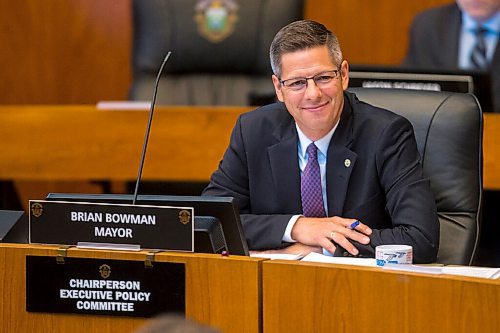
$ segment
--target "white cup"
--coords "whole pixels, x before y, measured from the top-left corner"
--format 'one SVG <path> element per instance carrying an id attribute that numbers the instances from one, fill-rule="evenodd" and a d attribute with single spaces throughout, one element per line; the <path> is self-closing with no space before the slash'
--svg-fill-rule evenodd
<path id="1" fill-rule="evenodd" d="M 407 245 L 380 245 L 375 248 L 375 256 L 377 265 L 382 266 L 388 263 L 395 264 L 412 264 L 412 260 L 413 256 L 412 251 L 412 247 Z"/>

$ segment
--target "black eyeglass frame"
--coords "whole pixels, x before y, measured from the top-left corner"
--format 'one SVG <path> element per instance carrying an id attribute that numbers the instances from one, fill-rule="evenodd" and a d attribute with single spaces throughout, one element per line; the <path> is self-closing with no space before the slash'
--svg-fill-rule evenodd
<path id="1" fill-rule="evenodd" d="M 317 80 L 318 77 L 324 76 L 329 73 L 333 73 L 335 75 L 332 75 L 332 80 L 338 78 L 340 74 L 341 76 L 341 70 L 339 66 L 337 69 L 321 72 L 310 77 L 299 77 L 282 80 L 279 77 L 279 82 L 285 87 L 293 90 L 292 86 L 288 85 L 287 84 L 288 81 L 298 81 L 305 80 L 305 86 L 296 90 L 300 90 L 304 88 L 307 88 L 308 82 L 308 81 L 312 79 L 315 83 L 317 85 L 318 85 Z"/>

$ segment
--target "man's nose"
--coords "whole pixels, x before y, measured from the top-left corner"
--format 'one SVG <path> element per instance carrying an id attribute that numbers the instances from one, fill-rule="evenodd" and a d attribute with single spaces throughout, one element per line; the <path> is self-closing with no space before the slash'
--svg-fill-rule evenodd
<path id="1" fill-rule="evenodd" d="M 308 78 L 305 92 L 306 96 L 307 97 L 311 99 L 319 97 L 322 93 L 321 90 L 314 80 L 313 78 Z"/>

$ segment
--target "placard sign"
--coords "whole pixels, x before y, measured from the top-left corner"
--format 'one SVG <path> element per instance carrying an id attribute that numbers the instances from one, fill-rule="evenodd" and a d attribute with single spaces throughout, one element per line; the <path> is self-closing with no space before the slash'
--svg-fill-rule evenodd
<path id="1" fill-rule="evenodd" d="M 133 205 L 54 201 L 32 201 L 30 203 L 29 230 L 29 243 L 76 245 L 83 243 L 120 244 L 139 245 L 144 248 L 193 252 L 194 225 L 193 221 L 194 211 L 192 207 L 177 207 Z"/>
<path id="2" fill-rule="evenodd" d="M 391 88 L 416 90 L 439 91 L 447 91 L 469 93 L 473 93 L 473 78 L 469 75 L 454 75 L 434 74 L 412 73 L 376 72 L 361 72 L 351 71 L 349 74 L 349 87 L 378 88 Z"/>
<path id="3" fill-rule="evenodd" d="M 172 312 L 185 313 L 185 267 L 183 263 L 176 263 L 154 262 L 152 267 L 146 267 L 144 262 L 138 261 L 80 258 L 65 258 L 63 264 L 57 263 L 56 257 L 26 256 L 26 311 L 33 312 L 87 314 L 122 316 L 150 317 L 163 312 Z"/>

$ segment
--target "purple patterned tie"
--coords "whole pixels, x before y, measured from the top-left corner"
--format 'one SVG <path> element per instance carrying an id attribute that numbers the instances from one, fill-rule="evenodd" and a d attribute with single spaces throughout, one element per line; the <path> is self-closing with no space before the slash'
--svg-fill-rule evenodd
<path id="1" fill-rule="evenodd" d="M 301 180 L 301 193 L 303 213 L 306 217 L 326 217 L 323 201 L 320 169 L 317 157 L 317 148 L 313 142 L 307 148 L 308 162 L 302 173 Z"/>

